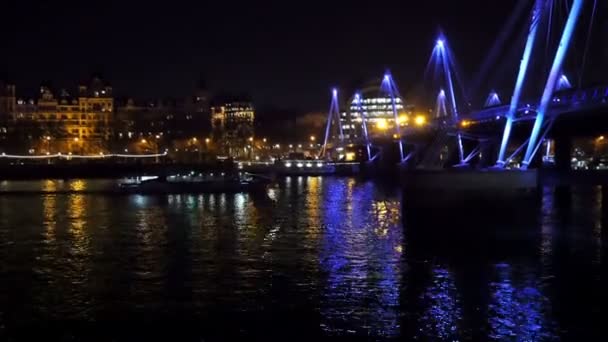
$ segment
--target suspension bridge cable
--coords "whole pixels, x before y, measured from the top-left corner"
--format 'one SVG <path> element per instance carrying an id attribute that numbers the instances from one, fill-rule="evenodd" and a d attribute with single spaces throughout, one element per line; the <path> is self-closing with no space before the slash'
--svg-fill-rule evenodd
<path id="1" fill-rule="evenodd" d="M 549 60 L 549 48 L 551 39 L 552 27 L 553 17 L 554 5 L 554 1 L 552 0 L 550 1 L 549 2 L 549 10 L 548 23 L 547 27 L 548 27 L 547 31 L 545 47 L 545 60 Z"/>
<path id="2" fill-rule="evenodd" d="M 491 48 L 489 53 L 484 60 L 479 70 L 473 79 L 468 94 L 476 95 L 483 81 L 482 79 L 491 74 L 490 70 L 500 56 L 500 52 L 505 49 L 507 39 L 513 35 L 518 22 L 524 14 L 528 12 L 529 2 L 528 0 L 519 0 L 511 15 L 508 19 L 504 27 L 500 32 L 492 47 Z"/>
<path id="3" fill-rule="evenodd" d="M 597 6 L 597 0 L 594 0 L 592 12 L 588 29 L 587 33 L 585 46 L 583 56 L 581 71 L 579 74 L 578 87 L 581 88 L 582 86 L 582 81 L 584 73 L 590 44 L 593 25 L 595 18 Z"/>

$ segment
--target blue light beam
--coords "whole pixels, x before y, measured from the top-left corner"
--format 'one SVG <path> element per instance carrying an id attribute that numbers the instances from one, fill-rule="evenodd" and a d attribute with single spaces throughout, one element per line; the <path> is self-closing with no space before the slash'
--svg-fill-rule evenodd
<path id="1" fill-rule="evenodd" d="M 569 80 L 565 74 L 562 74 L 557 82 L 556 91 L 559 91 L 572 88 L 572 86 Z"/>
<path id="2" fill-rule="evenodd" d="M 449 60 L 448 53 L 448 49 L 445 42 L 445 38 L 439 38 L 436 44 L 436 48 L 438 56 L 441 61 L 447 82 L 450 99 L 450 103 L 452 112 L 452 117 L 455 123 L 458 121 L 458 112 L 452 77 L 452 74 L 450 68 L 451 64 Z M 457 134 L 457 139 L 460 163 L 463 164 L 464 162 L 464 154 L 462 140 L 460 133 Z"/>
<path id="3" fill-rule="evenodd" d="M 436 108 L 435 112 L 437 118 L 447 116 L 447 110 L 445 102 L 446 98 L 445 91 L 441 89 L 438 94 L 436 104 Z"/>
<path id="4" fill-rule="evenodd" d="M 340 137 L 341 142 L 343 138 L 343 134 L 342 127 L 340 121 L 339 107 L 338 102 L 338 91 L 335 87 L 332 90 L 332 98 L 328 115 L 325 133 L 324 142 L 319 156 L 320 158 L 324 157 L 327 149 L 327 145 L 329 137 L 331 127 L 331 123 L 335 116 L 338 122 Z"/>
<path id="5" fill-rule="evenodd" d="M 401 132 L 399 122 L 398 114 L 396 106 L 396 98 L 399 94 L 396 84 L 395 84 L 390 71 L 387 71 L 384 76 L 381 88 L 388 92 L 391 98 L 392 107 L 393 115 L 394 115 L 395 129 L 396 133 L 399 138 L 399 142 L 400 162 L 404 162 L 404 156 L 403 143 L 401 137 Z"/>
<path id="6" fill-rule="evenodd" d="M 526 170 L 531 162 L 537 149 L 536 146 L 546 111 L 551 101 L 558 78 L 561 73 L 562 65 L 571 42 L 573 33 L 580 15 L 584 1 L 582 0 L 574 0 L 562 35 L 544 91 L 540 103 L 535 121 L 522 165 L 521 169 Z"/>
<path id="7" fill-rule="evenodd" d="M 360 93 L 356 93 L 355 96 L 355 103 L 358 111 L 359 111 L 361 118 L 362 122 L 362 126 L 365 140 L 367 156 L 367 161 L 371 160 L 371 151 L 368 133 L 367 123 L 366 116 L 363 111 L 361 103 L 362 101 L 362 97 Z"/>
<path id="8" fill-rule="evenodd" d="M 506 114 L 506 121 L 496 166 L 497 167 L 501 168 L 505 166 L 505 156 L 512 128 L 513 120 L 519 104 L 524 83 L 526 78 L 531 56 L 534 48 L 537 35 L 538 28 L 542 14 L 544 0 L 537 0 L 532 15 L 529 32 L 520 65 L 513 94 L 508 111 Z"/>
<path id="9" fill-rule="evenodd" d="M 485 103 L 485 107 L 491 107 L 496 106 L 501 104 L 501 102 L 499 97 L 497 93 L 493 90 L 492 90 L 487 98 Z"/>

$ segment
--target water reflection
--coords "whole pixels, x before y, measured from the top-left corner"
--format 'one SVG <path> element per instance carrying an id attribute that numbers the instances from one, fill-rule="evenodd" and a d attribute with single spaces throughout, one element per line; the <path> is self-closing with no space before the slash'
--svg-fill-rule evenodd
<path id="1" fill-rule="evenodd" d="M 490 283 L 491 293 L 491 299 L 488 312 L 489 318 L 490 332 L 489 336 L 493 339 L 501 340 L 514 339 L 525 341 L 540 341 L 555 338 L 554 326 L 550 318 L 550 312 L 549 301 L 541 292 L 533 271 L 527 270 L 517 275 L 509 264 L 497 264 L 495 268 L 495 281 Z"/>
<path id="2" fill-rule="evenodd" d="M 458 291 L 456 287 L 453 277 L 449 270 L 439 267 L 432 269 L 431 283 L 421 297 L 422 302 L 428 305 L 424 312 L 420 318 L 420 337 L 429 336 L 433 336 L 443 340 L 457 340 L 461 333 L 459 329 L 459 325 L 462 318 L 462 311 L 460 301 L 457 295 Z"/>
<path id="3" fill-rule="evenodd" d="M 42 205 L 43 203 L 43 211 L 44 219 L 43 223 L 44 229 L 44 241 L 50 246 L 52 246 L 55 239 L 56 231 L 57 207 L 57 200 L 56 195 L 51 194 L 49 195 L 44 195 Z"/>
<path id="4" fill-rule="evenodd" d="M 546 340 L 577 337 L 586 333 L 591 338 L 603 328 L 601 300 L 606 283 L 604 262 L 607 188 L 544 189 L 540 210 L 518 213 L 520 225 L 498 221 L 494 215 L 471 215 L 457 226 L 452 219 L 457 213 L 436 209 L 421 220 L 404 224 L 398 192 L 371 182 L 345 178 L 290 177 L 271 189 L 272 196 L 245 194 L 227 195 L 113 196 L 85 193 L 98 185 L 93 181 L 48 181 L 19 184 L 47 192 L 35 195 L 0 196 L 0 320 L 11 326 L 37 327 L 52 320 L 60 331 L 73 329 L 70 323 L 143 320 L 147 332 L 159 331 L 177 321 L 203 337 L 214 325 L 229 327 L 221 332 L 279 331 L 344 335 L 417 338 L 421 340 Z M 52 193 L 55 189 L 76 191 Z"/>
<path id="5" fill-rule="evenodd" d="M 69 182 L 68 186 L 70 191 L 82 191 L 86 190 L 87 185 L 86 181 L 82 180 L 73 180 Z"/>
<path id="6" fill-rule="evenodd" d="M 329 334 L 352 334 L 387 336 L 396 336 L 400 333 L 399 310 L 399 293 L 401 277 L 400 255 L 394 248 L 401 245 L 401 227 L 388 208 L 399 208 L 398 202 L 394 200 L 369 201 L 372 188 L 367 184 L 355 185 L 355 180 L 346 181 L 330 183 L 324 192 L 324 221 L 326 226 L 321 249 L 321 267 L 327 274 L 327 283 L 324 287 L 321 306 L 322 328 Z"/>

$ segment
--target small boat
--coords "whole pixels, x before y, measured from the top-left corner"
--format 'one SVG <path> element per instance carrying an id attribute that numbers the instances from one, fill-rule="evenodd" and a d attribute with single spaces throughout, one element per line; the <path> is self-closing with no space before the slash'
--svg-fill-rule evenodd
<path id="1" fill-rule="evenodd" d="M 120 183 L 119 187 L 122 192 L 138 194 L 166 194 L 189 193 L 238 193 L 247 192 L 264 191 L 272 181 L 268 178 L 247 173 L 231 174 L 219 173 L 221 174 L 204 174 L 191 172 L 187 174 L 181 174 L 166 176 L 160 176 L 144 177 L 126 180 Z"/>
<path id="2" fill-rule="evenodd" d="M 275 163 L 276 171 L 279 175 L 293 176 L 313 176 L 332 175 L 336 173 L 336 168 L 335 164 L 320 160 L 286 160 Z"/>

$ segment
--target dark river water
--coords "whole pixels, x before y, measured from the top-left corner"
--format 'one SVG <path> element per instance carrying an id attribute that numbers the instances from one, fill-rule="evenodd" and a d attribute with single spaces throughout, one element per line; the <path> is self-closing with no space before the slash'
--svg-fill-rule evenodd
<path id="1" fill-rule="evenodd" d="M 108 181 L 63 181 L 1 182 L 0 190 L 28 190 L 0 195 L 0 340 L 23 340 L 43 337 L 47 340 L 133 341 L 159 338 L 196 341 L 231 336 L 261 335 L 290 338 L 348 336 L 378 339 L 403 337 L 421 340 L 598 340 L 606 337 L 606 256 L 608 221 L 608 191 L 599 187 L 564 189 L 545 188 L 539 203 L 501 209 L 464 202 L 459 211 L 441 207 L 419 212 L 402 207 L 401 191 L 395 187 L 347 178 L 287 177 L 266 194 L 139 196 L 125 196 L 77 192 L 103 188 Z M 58 189 L 76 191 L 71 193 L 56 193 Z M 26 193 L 38 189 L 49 193 Z"/>

